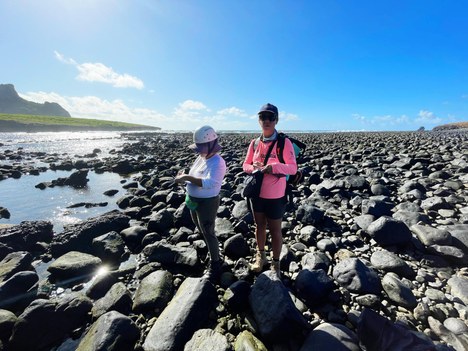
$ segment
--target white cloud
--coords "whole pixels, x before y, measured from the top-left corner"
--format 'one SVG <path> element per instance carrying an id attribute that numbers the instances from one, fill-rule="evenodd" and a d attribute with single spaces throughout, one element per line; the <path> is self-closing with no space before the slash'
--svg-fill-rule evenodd
<path id="1" fill-rule="evenodd" d="M 229 107 L 231 108 L 227 108 L 217 111 L 217 115 L 228 116 L 246 117 L 249 115 L 242 110 L 236 107 Z"/>
<path id="2" fill-rule="evenodd" d="M 61 62 L 75 66 L 79 73 L 76 79 L 82 81 L 106 83 L 118 88 L 131 88 L 142 89 L 144 88 L 144 84 L 142 80 L 126 73 L 122 74 L 116 73 L 112 68 L 100 63 L 82 63 L 80 64 L 71 58 L 67 58 L 59 52 L 54 51 L 56 58 Z"/>
<path id="3" fill-rule="evenodd" d="M 62 62 L 67 64 L 76 65 L 77 65 L 76 61 L 70 58 L 65 58 L 65 56 L 60 53 L 56 51 L 54 51 L 54 53 L 57 59 Z"/>
<path id="4" fill-rule="evenodd" d="M 142 124 L 167 128 L 171 119 L 158 112 L 150 109 L 132 108 L 128 106 L 121 100 L 114 100 L 110 101 L 94 96 L 72 97 L 62 96 L 56 93 L 36 92 L 31 92 L 24 94 L 19 94 L 22 98 L 39 103 L 50 102 L 57 102 L 70 113 L 73 117 L 97 119 Z"/>
<path id="5" fill-rule="evenodd" d="M 288 112 L 281 111 L 279 114 L 279 120 L 284 122 L 297 121 L 299 120 L 299 117 L 297 115 L 290 113 L 286 113 Z"/>
<path id="6" fill-rule="evenodd" d="M 193 100 L 186 100 L 178 104 L 172 113 L 166 115 L 155 110 L 144 108 L 135 108 L 129 107 L 123 100 L 107 100 L 94 96 L 65 96 L 52 92 L 48 93 L 39 91 L 41 92 L 29 92 L 25 94 L 20 93 L 21 98 L 39 103 L 50 102 L 54 102 L 58 103 L 74 117 L 126 122 L 159 127 L 165 130 L 193 130 L 201 125 L 208 124 L 212 126 L 217 130 L 251 130 L 259 127 L 256 123 L 245 117 L 248 116 L 243 110 L 235 107 L 224 108 L 214 113 L 202 102 Z"/>
<path id="7" fill-rule="evenodd" d="M 390 115 L 377 115 L 369 118 L 359 114 L 353 114 L 352 117 L 356 120 L 366 125 L 379 127 L 384 129 L 389 126 L 404 126 L 411 127 L 414 123 L 433 124 L 438 124 L 442 122 L 442 118 L 435 116 L 434 113 L 426 110 L 420 110 L 418 117 L 414 119 L 410 119 L 407 115 L 402 115 L 397 117 Z"/>
<path id="8" fill-rule="evenodd" d="M 362 122 L 366 122 L 367 120 L 368 119 L 364 116 L 356 113 L 351 115 L 353 116 L 352 117 L 357 120 Z"/>
<path id="9" fill-rule="evenodd" d="M 357 114 L 352 114 L 352 117 L 363 124 L 370 125 L 377 125 L 381 127 L 389 126 L 393 126 L 405 124 L 410 123 L 409 119 L 406 115 L 402 115 L 399 117 L 395 117 L 391 115 L 379 115 L 369 118 L 365 116 L 355 113 Z"/>
<path id="10" fill-rule="evenodd" d="M 434 115 L 434 113 L 426 110 L 420 110 L 419 115 L 418 113 L 418 118 L 415 119 L 416 122 L 419 122 L 431 124 L 436 124 L 441 123 L 442 119 Z"/>
<path id="11" fill-rule="evenodd" d="M 191 100 L 187 100 L 179 104 L 179 108 L 183 110 L 189 111 L 190 110 L 207 110 L 207 108 L 202 102 Z"/>
<path id="12" fill-rule="evenodd" d="M 393 117 L 390 115 L 384 115 L 382 116 L 374 116 L 373 119 L 376 122 L 382 122 L 386 123 L 391 122 L 389 123 L 393 122 Z"/>
<path id="13" fill-rule="evenodd" d="M 410 121 L 408 117 L 409 116 L 403 115 L 402 115 L 396 119 L 396 123 L 400 124 L 405 123 L 409 123 Z"/>
<path id="14" fill-rule="evenodd" d="M 173 116 L 177 121 L 188 122 L 195 122 L 197 123 L 202 121 L 204 114 L 201 112 L 207 112 L 209 111 L 205 105 L 201 102 L 192 100 L 187 100 L 182 102 L 174 109 Z"/>

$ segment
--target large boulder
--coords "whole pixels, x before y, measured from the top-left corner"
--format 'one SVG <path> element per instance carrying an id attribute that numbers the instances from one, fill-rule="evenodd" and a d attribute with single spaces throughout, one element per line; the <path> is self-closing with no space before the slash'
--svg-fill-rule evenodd
<path id="1" fill-rule="evenodd" d="M 51 278 L 59 280 L 71 280 L 75 282 L 84 281 L 88 279 L 91 275 L 97 271 L 102 262 L 98 257 L 84 253 L 75 251 L 71 251 L 61 256 L 53 262 L 47 269 L 51 274 Z"/>
<path id="2" fill-rule="evenodd" d="M 216 291 L 212 284 L 206 279 L 194 278 L 187 278 L 181 285 L 176 294 L 169 304 L 164 310 L 154 324 L 147 336 L 144 342 L 143 347 L 145 351 L 155 351 L 182 350 L 184 346 L 192 337 L 194 333 L 207 319 L 211 309 L 210 307 L 216 302 Z"/>
<path id="3" fill-rule="evenodd" d="M 8 309 L 15 312 L 17 310 L 22 311 L 32 301 L 36 298 L 37 292 L 37 283 L 39 279 L 35 271 L 22 271 L 15 274 L 0 284 L 0 308 Z"/>
<path id="4" fill-rule="evenodd" d="M 231 310 L 235 311 L 239 311 L 245 309 L 248 305 L 248 301 L 251 289 L 250 285 L 247 281 L 243 280 L 238 280 L 230 285 L 226 290 L 223 297 L 223 300 Z"/>
<path id="5" fill-rule="evenodd" d="M 41 242 L 49 243 L 52 239 L 54 235 L 53 232 L 53 225 L 47 221 L 24 221 L 17 225 L 0 229 L 0 243 L 10 247 L 15 251 L 29 251 L 27 252 L 35 251 L 36 247 L 36 243 Z"/>
<path id="6" fill-rule="evenodd" d="M 448 231 L 420 224 L 416 224 L 410 227 L 411 230 L 425 246 L 438 245 L 451 245 L 452 241 L 452 237 Z"/>
<path id="7" fill-rule="evenodd" d="M 111 311 L 104 314 L 96 320 L 79 344 L 76 350 L 79 351 L 86 351 L 90 350 L 97 351 L 110 351 L 133 350 L 140 334 L 139 330 L 135 323 L 128 317 L 116 311 Z"/>
<path id="8" fill-rule="evenodd" d="M 359 342 L 356 334 L 345 326 L 339 324 L 323 323 L 309 333 L 300 351 L 319 350 L 348 351 L 360 351 Z"/>
<path id="9" fill-rule="evenodd" d="M 237 259 L 239 258 L 248 256 L 250 254 L 250 250 L 247 242 L 242 234 L 235 234 L 235 235 L 226 240 L 224 244 L 224 251 L 227 256 L 233 259 Z"/>
<path id="10" fill-rule="evenodd" d="M 366 266 L 364 262 L 357 258 L 349 258 L 337 263 L 333 270 L 333 277 L 337 283 L 351 292 L 361 294 L 380 294 L 381 286 L 380 280 L 378 274 L 370 267 Z"/>
<path id="11" fill-rule="evenodd" d="M 120 234 L 112 230 L 111 232 L 104 234 L 93 239 L 92 244 L 93 250 L 93 254 L 99 257 L 104 262 L 116 267 L 120 264 L 120 260 L 125 252 L 125 244 Z"/>
<path id="12" fill-rule="evenodd" d="M 13 330 L 13 328 L 17 320 L 17 319 L 16 315 L 12 312 L 7 310 L 1 309 L 0 310 L 0 345 L 2 341 L 3 342 L 6 343 L 9 339 Z"/>
<path id="13" fill-rule="evenodd" d="M 360 344 L 367 350 L 421 350 L 436 351 L 435 345 L 424 334 L 414 332 L 406 328 L 401 323 L 394 323 L 390 320 L 380 315 L 371 309 L 365 307 L 358 319 L 357 332 Z"/>
<path id="14" fill-rule="evenodd" d="M 172 245 L 163 241 L 161 241 L 156 243 L 148 245 L 143 249 L 143 253 L 148 257 L 148 260 L 153 261 L 159 262 L 164 265 L 171 266 L 180 266 L 188 268 L 195 268 L 198 264 L 198 259 L 197 252 L 194 248 L 190 247 L 183 247 Z"/>
<path id="15" fill-rule="evenodd" d="M 295 337 L 299 334 L 308 329 L 309 325 L 295 305 L 292 300 L 287 289 L 272 271 L 266 271 L 259 276 L 253 286 L 249 298 L 249 302 L 260 333 L 265 340 L 270 341 L 276 341 L 287 340 Z"/>
<path id="16" fill-rule="evenodd" d="M 370 224 L 366 230 L 369 235 L 380 245 L 385 246 L 400 245 L 404 245 L 408 244 L 411 240 L 412 235 L 409 229 L 404 222 L 398 221 L 391 217 L 386 216 L 382 216 Z"/>
<path id="17" fill-rule="evenodd" d="M 304 224 L 314 225 L 323 221 L 324 215 L 324 211 L 315 206 L 309 202 L 305 202 L 300 205 L 296 211 L 296 216 L 297 220 Z"/>
<path id="18" fill-rule="evenodd" d="M 399 275 L 399 276 L 406 277 L 410 279 L 414 278 L 416 274 L 414 270 L 408 265 L 406 261 L 402 259 L 395 254 L 389 251 L 385 250 L 380 250 L 374 252 L 371 257 L 371 263 L 374 268 L 388 272 L 393 272 Z"/>
<path id="19" fill-rule="evenodd" d="M 167 234 L 170 228 L 172 228 L 174 224 L 174 215 L 166 209 L 163 209 L 151 215 L 147 225 L 148 232 L 156 232 L 162 235 Z"/>
<path id="20" fill-rule="evenodd" d="M 448 285 L 450 286 L 451 292 L 452 295 L 459 298 L 461 300 L 462 300 L 465 305 L 468 305 L 468 278 L 463 276 L 452 276 L 448 281 Z"/>
<path id="21" fill-rule="evenodd" d="M 51 244 L 51 252 L 54 257 L 58 257 L 70 251 L 79 251 L 85 253 L 92 253 L 93 248 L 92 243 L 93 239 L 112 231 L 119 232 L 127 227 L 130 220 L 130 217 L 124 215 L 115 209 L 114 211 L 108 212 L 100 216 L 94 217 L 79 223 L 65 226 L 64 231 L 61 233 L 55 236 Z"/>
<path id="22" fill-rule="evenodd" d="M 411 289 L 404 285 L 402 281 L 398 277 L 395 273 L 390 272 L 385 275 L 382 280 L 382 285 L 383 289 L 390 299 L 398 305 L 410 310 L 414 309 L 417 305 L 417 301 Z"/>
<path id="23" fill-rule="evenodd" d="M 140 247 L 142 241 L 144 237 L 148 232 L 147 228 L 143 226 L 137 225 L 133 226 L 131 226 L 121 231 L 120 234 L 125 243 L 132 251 L 136 251 L 137 252 Z"/>
<path id="24" fill-rule="evenodd" d="M 124 283 L 120 282 L 116 282 L 105 295 L 94 303 L 92 310 L 93 319 L 97 319 L 102 315 L 112 310 L 119 312 L 126 315 L 131 311 L 132 299 L 130 293 Z"/>
<path id="25" fill-rule="evenodd" d="M 173 277 L 171 273 L 163 270 L 159 270 L 151 273 L 142 280 L 135 294 L 133 302 L 133 311 L 137 313 L 148 312 L 156 312 L 159 314 L 166 306 L 172 297 L 173 291 L 173 285 L 172 281 Z"/>
<path id="26" fill-rule="evenodd" d="M 256 337 L 249 331 L 245 330 L 238 334 L 237 336 L 234 347 L 235 351 L 268 351 L 268 350 L 264 344 Z"/>
<path id="27" fill-rule="evenodd" d="M 18 318 L 14 326 L 9 346 L 11 350 L 36 350 L 49 349 L 61 341 L 75 329 L 80 327 L 88 321 L 92 303 L 90 299 L 81 294 L 71 294 L 64 298 L 55 300 L 49 300 L 39 299 L 34 301 Z"/>
<path id="28" fill-rule="evenodd" d="M 13 252 L 7 255 L 0 263 L 0 283 L 8 279 L 15 274 L 20 271 L 29 270 L 33 271 L 34 269 L 31 265 L 33 258 L 28 252 L 21 251 L 19 252 Z"/>
<path id="29" fill-rule="evenodd" d="M 295 285 L 299 297 L 305 301 L 308 306 L 316 306 L 319 304 L 323 303 L 324 300 L 333 289 L 334 285 L 333 281 L 326 273 L 323 269 L 310 270 L 308 269 L 302 269 L 299 273 L 296 279 Z"/>
<path id="30" fill-rule="evenodd" d="M 230 351 L 231 349 L 230 345 L 226 337 L 218 332 L 214 330 L 208 329 L 201 329 L 196 331 L 191 339 L 185 344 L 184 351 L 204 351 L 208 350 L 213 351 Z"/>
<path id="31" fill-rule="evenodd" d="M 387 200 L 376 197 L 368 199 L 364 199 L 362 202 L 361 207 L 362 214 L 368 214 L 372 215 L 376 217 L 387 216 L 391 215 L 391 211 L 394 206 L 395 205 Z"/>
<path id="32" fill-rule="evenodd" d="M 468 233 L 468 223 L 465 224 L 455 224 L 446 226 L 445 229 L 451 234 L 452 238 L 452 244 L 454 245 L 465 252 L 468 252 L 468 235 L 465 234 Z"/>

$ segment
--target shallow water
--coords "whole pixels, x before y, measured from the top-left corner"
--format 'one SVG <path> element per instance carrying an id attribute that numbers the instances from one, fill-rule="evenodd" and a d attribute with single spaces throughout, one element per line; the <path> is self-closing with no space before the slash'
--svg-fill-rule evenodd
<path id="1" fill-rule="evenodd" d="M 68 186 L 49 188 L 41 190 L 34 187 L 39 183 L 49 181 L 62 177 L 68 177 L 74 171 L 53 171 L 49 170 L 37 176 L 23 175 L 18 179 L 9 178 L 0 182 L 0 207 L 6 207 L 11 215 L 11 219 L 0 219 L 0 224 L 18 224 L 22 221 L 31 220 L 47 220 L 52 222 L 55 232 L 61 232 L 64 225 L 74 223 L 106 212 L 117 208 L 116 202 L 124 193 L 121 182 L 122 178 L 119 174 L 109 173 L 98 174 L 93 171 L 88 172 L 89 182 L 85 188 L 77 189 Z M 49 166 L 32 157 L 28 157 L 28 153 L 39 152 L 69 156 L 90 154 L 95 149 L 101 149 L 98 158 L 107 157 L 112 149 L 120 149 L 124 143 L 133 142 L 121 137 L 121 132 L 44 132 L 42 133 L 0 133 L 0 155 L 7 150 L 21 150 L 26 155 L 23 159 L 11 161 L 7 160 L 0 160 L 0 164 L 17 163 L 26 163 L 38 166 Z M 108 206 L 87 208 L 82 207 L 67 209 L 70 205 L 80 202 L 93 203 L 108 202 Z M 103 192 L 111 189 L 120 190 L 117 194 L 112 197 L 105 196 Z"/>
<path id="2" fill-rule="evenodd" d="M 34 188 L 38 183 L 49 181 L 62 177 L 67 177 L 73 172 L 69 171 L 53 171 L 49 170 L 37 176 L 25 175 L 18 179 L 9 178 L 0 182 L 0 206 L 7 208 L 11 215 L 11 219 L 0 219 L 0 224 L 18 224 L 22 221 L 31 220 L 47 220 L 52 222 L 55 232 L 61 232 L 64 225 L 71 224 L 118 208 L 115 201 L 124 194 L 121 182 L 122 177 L 114 173 L 108 173 L 98 174 L 93 171 L 88 172 L 89 181 L 86 187 L 77 189 L 69 186 L 40 189 Z M 97 203 L 108 202 L 108 206 L 85 208 L 86 207 L 68 208 L 67 207 L 80 202 Z M 111 197 L 104 195 L 103 192 L 111 189 L 120 190 L 117 194 Z"/>
<path id="3" fill-rule="evenodd" d="M 7 150 L 16 150 L 21 147 L 25 152 L 40 152 L 76 155 L 82 155 L 90 153 L 95 149 L 101 149 L 103 157 L 107 156 L 109 151 L 122 145 L 124 140 L 120 138 L 120 132 L 44 132 L 42 133 L 0 133 L 0 144 L 4 144 L 0 148 L 0 152 Z"/>

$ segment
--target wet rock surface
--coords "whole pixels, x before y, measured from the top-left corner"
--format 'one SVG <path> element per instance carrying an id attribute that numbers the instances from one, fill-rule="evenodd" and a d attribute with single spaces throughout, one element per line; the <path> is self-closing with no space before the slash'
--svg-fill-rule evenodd
<path id="1" fill-rule="evenodd" d="M 249 141 L 256 136 L 244 134 L 221 134 L 220 141 L 228 168 L 222 188 L 216 230 L 225 262 L 220 279 L 213 284 L 201 278 L 208 252 L 202 237 L 193 224 L 184 203 L 184 190 L 172 181 L 181 168 L 189 168 L 195 157 L 187 147 L 191 142 L 191 134 L 145 134 L 125 136 L 130 142 L 104 158 L 97 152 L 78 158 L 10 150 L 3 155 L 10 160 L 36 159 L 50 166 L 40 168 L 28 163 L 0 164 L 1 179 L 57 169 L 69 170 L 75 174 L 55 185 L 85 186 L 87 171 L 112 172 L 129 175 L 123 193 L 107 191 L 108 196 L 117 195 L 119 209 L 66 227 L 59 233 L 54 233 L 52 225 L 44 221 L 31 221 L 0 229 L 0 340 L 5 349 L 50 350 L 59 347 L 83 350 L 283 350 L 334 349 L 339 350 L 382 349 L 381 341 L 396 345 L 402 340 L 412 347 L 423 346 L 428 350 L 465 350 L 467 346 L 468 300 L 468 132 L 425 132 L 421 133 L 349 133 L 299 134 L 295 136 L 309 146 L 298 162 L 305 172 L 305 180 L 294 192 L 282 225 L 284 242 L 280 260 L 282 275 L 279 281 L 268 270 L 256 276 L 247 268 L 255 253 L 253 218 L 240 194 L 243 179 L 242 164 Z M 379 317 L 381 340 L 372 339 L 375 314 Z"/>

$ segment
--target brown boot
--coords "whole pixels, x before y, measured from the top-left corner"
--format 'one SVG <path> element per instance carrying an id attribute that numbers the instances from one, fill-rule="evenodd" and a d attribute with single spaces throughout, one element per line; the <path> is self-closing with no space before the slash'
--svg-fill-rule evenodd
<path id="1" fill-rule="evenodd" d="M 279 259 L 278 261 L 272 260 L 270 268 L 276 275 L 279 278 L 277 279 L 281 279 L 280 263 Z"/>
<path id="2" fill-rule="evenodd" d="M 266 256 L 265 251 L 263 251 L 257 250 L 256 256 L 255 257 L 255 261 L 250 267 L 251 270 L 257 273 L 262 271 L 264 266 L 267 264 L 267 260 Z"/>

